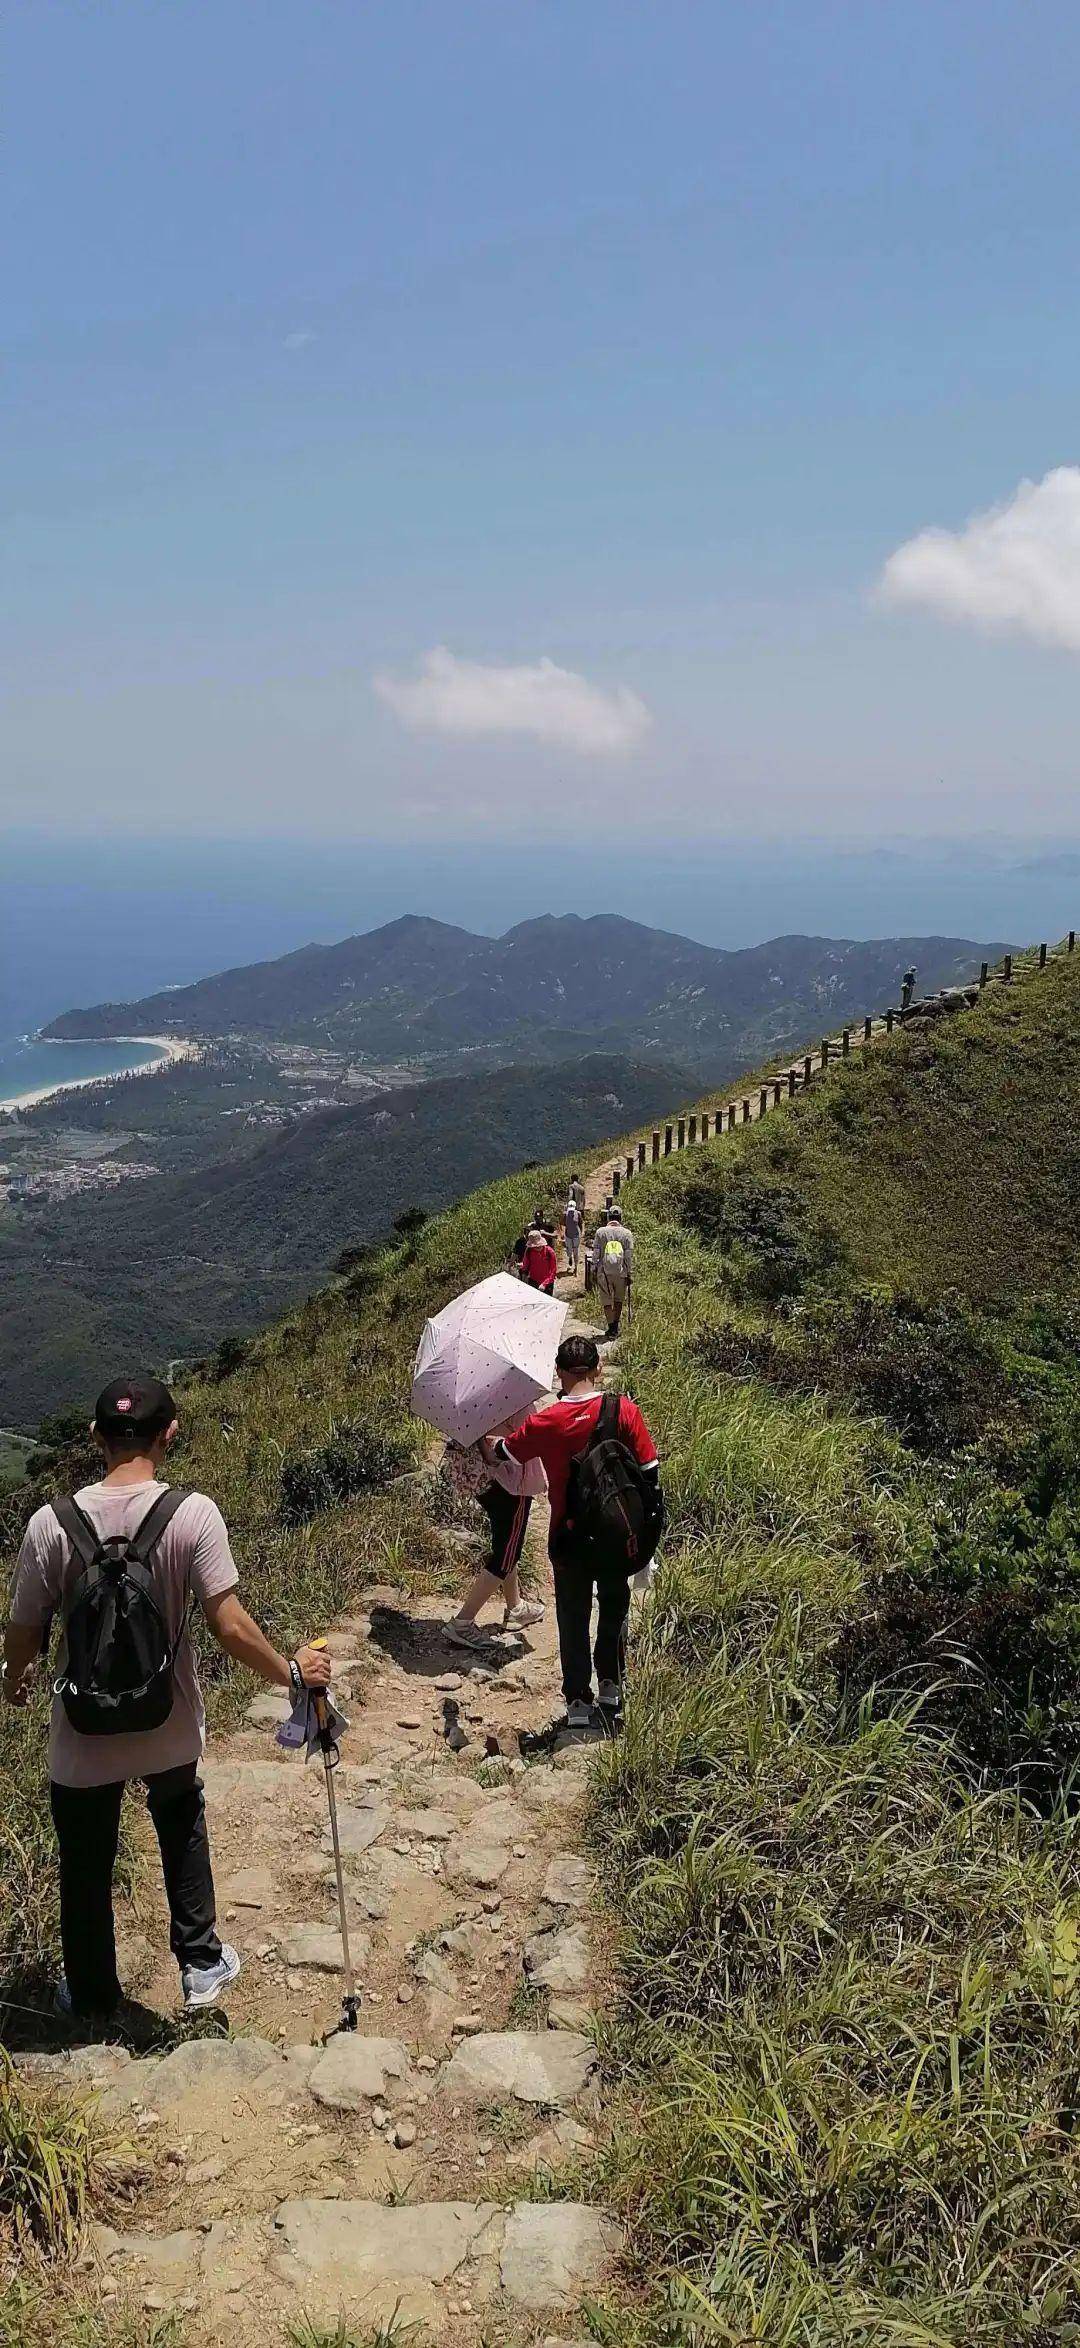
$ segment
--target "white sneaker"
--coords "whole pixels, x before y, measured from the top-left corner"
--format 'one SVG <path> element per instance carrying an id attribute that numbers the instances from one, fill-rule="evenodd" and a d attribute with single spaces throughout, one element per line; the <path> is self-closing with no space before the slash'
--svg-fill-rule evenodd
<path id="1" fill-rule="evenodd" d="M 181 1973 L 185 2008 L 191 2010 L 210 2006 L 216 2003 L 224 1989 L 238 1977 L 241 1969 L 241 1960 L 235 1949 L 223 1942 L 221 1957 L 217 1964 L 205 1969 L 187 1968 Z"/>
<path id="2" fill-rule="evenodd" d="M 522 1630 L 538 1624 L 544 1620 L 545 1608 L 540 1602 L 520 1601 L 517 1606 L 507 1611 L 504 1618 L 503 1628 L 507 1630 Z"/>

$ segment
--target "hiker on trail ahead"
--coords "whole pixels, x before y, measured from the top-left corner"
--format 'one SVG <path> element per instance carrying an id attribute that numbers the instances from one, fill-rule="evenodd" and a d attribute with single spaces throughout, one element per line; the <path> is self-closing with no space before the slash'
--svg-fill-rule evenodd
<path id="1" fill-rule="evenodd" d="M 628 1397 L 602 1394 L 599 1351 L 593 1337 L 578 1332 L 564 1339 L 555 1358 L 560 1400 L 529 1415 L 514 1433 L 481 1446 L 490 1462 L 541 1460 L 547 1473 L 551 1508 L 549 1551 L 553 1570 L 567 1728 L 588 1729 L 593 1719 L 593 1663 L 596 1669 L 598 1706 L 603 1725 L 612 1732 L 620 1725 L 627 1625 L 632 1577 L 652 1559 L 664 1515 L 656 1448 L 640 1408 Z M 590 1656 L 590 1630 L 594 1589 L 599 1604 L 595 1648 Z"/>
<path id="2" fill-rule="evenodd" d="M 914 996 L 917 975 L 915 967 L 911 966 L 904 974 L 902 982 L 901 1003 L 901 1014 L 906 1013 L 910 1006 Z"/>
<path id="3" fill-rule="evenodd" d="M 569 1182 L 569 1196 L 573 1199 L 578 1210 L 579 1219 L 583 1224 L 585 1209 L 585 1188 L 578 1173 L 572 1173 Z"/>
<path id="4" fill-rule="evenodd" d="M 558 1268 L 556 1252 L 543 1227 L 534 1227 L 529 1233 L 527 1246 L 521 1263 L 521 1277 L 531 1286 L 548 1295 L 553 1295 Z"/>
<path id="5" fill-rule="evenodd" d="M 634 1245 L 632 1235 L 617 1209 L 612 1209 L 598 1226 L 594 1237 L 592 1261 L 599 1300 L 606 1319 L 605 1337 L 613 1341 L 619 1334 L 622 1314 L 631 1290 Z"/>
<path id="6" fill-rule="evenodd" d="M 538 1459 L 522 1464 L 510 1460 L 489 1464 L 479 1443 L 466 1447 L 449 1442 L 445 1456 L 446 1469 L 460 1498 L 475 1498 L 489 1521 L 491 1544 L 488 1563 L 477 1571 L 447 1629 L 450 1644 L 480 1650 L 490 1646 L 491 1630 L 477 1621 L 485 1603 L 496 1597 L 504 1607 L 502 1631 L 516 1632 L 535 1626 L 544 1619 L 544 1605 L 521 1597 L 519 1570 L 533 1499 L 546 1490 L 546 1476 Z"/>
<path id="7" fill-rule="evenodd" d="M 567 1258 L 567 1273 L 576 1274 L 578 1267 L 582 1228 L 582 1218 L 575 1198 L 571 1190 L 564 1212 L 564 1241 Z"/>
<path id="8" fill-rule="evenodd" d="M 327 1685 L 332 1667 L 325 1653 L 304 1645 L 290 1662 L 275 1650 L 240 1603 L 226 1526 L 214 1501 L 199 1493 L 167 1488 L 159 1473 L 178 1428 L 173 1398 L 159 1381 L 118 1380 L 105 1387 L 95 1406 L 93 1430 L 104 1457 L 103 1479 L 34 1513 L 21 1544 L 5 1641 L 3 1694 L 11 1704 L 24 1706 L 54 1612 L 64 1623 L 51 1721 L 50 1764 L 52 1812 L 59 1845 L 61 1932 L 65 1968 L 55 2000 L 64 2014 L 107 2015 L 119 2005 L 111 1889 L 124 1787 L 131 1780 L 144 1780 L 159 1846 L 171 1918 L 171 1941 L 188 2009 L 212 2005 L 241 1969 L 238 1953 L 219 1939 L 199 1762 L 204 1746 L 204 1712 L 187 1621 L 196 1598 L 217 1642 L 230 1656 L 281 1689 Z"/>

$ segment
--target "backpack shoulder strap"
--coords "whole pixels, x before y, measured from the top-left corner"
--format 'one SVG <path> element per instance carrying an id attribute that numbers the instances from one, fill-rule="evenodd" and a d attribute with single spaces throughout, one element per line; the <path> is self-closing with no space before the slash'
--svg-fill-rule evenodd
<path id="1" fill-rule="evenodd" d="M 139 1563 L 144 1565 L 181 1505 L 191 1495 L 185 1488 L 170 1488 L 158 1496 L 128 1543 L 128 1554 Z"/>
<path id="2" fill-rule="evenodd" d="M 608 1391 L 603 1397 L 600 1411 L 592 1435 L 591 1441 L 597 1444 L 605 1440 L 618 1439 L 621 1404 L 621 1396 Z"/>
<path id="3" fill-rule="evenodd" d="M 87 1515 L 80 1507 L 74 1496 L 62 1496 L 51 1501 L 53 1511 L 76 1556 L 84 1567 L 90 1567 L 97 1561 L 101 1546 L 99 1535 Z"/>

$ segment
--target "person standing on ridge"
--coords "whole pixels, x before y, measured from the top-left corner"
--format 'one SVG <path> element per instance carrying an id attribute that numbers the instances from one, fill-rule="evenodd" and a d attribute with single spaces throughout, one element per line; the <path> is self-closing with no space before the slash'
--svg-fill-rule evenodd
<path id="1" fill-rule="evenodd" d="M 576 1275 L 578 1269 L 581 1238 L 581 1217 L 576 1200 L 571 1190 L 564 1212 L 564 1242 L 566 1250 L 568 1274 Z"/>
<path id="2" fill-rule="evenodd" d="M 629 1297 L 632 1283 L 634 1242 L 630 1229 L 622 1219 L 618 1209 L 613 1208 L 598 1226 L 594 1237 L 592 1261 L 599 1300 L 606 1319 L 605 1339 L 613 1342 L 619 1335 L 623 1309 Z"/>
<path id="3" fill-rule="evenodd" d="M 902 1017 L 907 1011 L 911 1005 L 914 996 L 917 974 L 915 966 L 910 966 L 904 974 L 902 982 L 901 1003 L 900 1007 Z"/>
<path id="4" fill-rule="evenodd" d="M 656 1447 L 640 1408 L 627 1396 L 604 1396 L 600 1383 L 600 1358 L 595 1339 L 578 1331 L 563 1340 L 556 1355 L 559 1401 L 530 1414 L 513 1433 L 480 1445 L 490 1465 L 541 1460 L 546 1471 L 550 1497 L 549 1553 L 553 1570 L 567 1728 L 581 1730 L 590 1727 L 593 1711 L 592 1679 L 595 1662 L 598 1707 L 605 1727 L 613 1731 L 620 1726 L 627 1626 L 633 1573 L 651 1558 L 664 1518 Z M 624 1455 L 624 1476 L 635 1493 L 644 1539 L 638 1556 L 609 1545 L 582 1493 L 582 1477 L 587 1455 L 601 1436 Z M 595 1650 L 590 1656 L 590 1630 L 594 1589 L 598 1606 Z M 609 1427 L 600 1428 L 602 1411 L 608 1413 Z"/>
<path id="5" fill-rule="evenodd" d="M 214 1502 L 198 1492 L 169 1489 L 159 1474 L 178 1429 L 175 1405 L 166 1387 L 153 1378 L 115 1380 L 104 1388 L 95 1406 L 93 1431 L 105 1462 L 101 1480 L 36 1511 L 26 1529 L 18 1560 L 4 1645 L 3 1693 L 8 1703 L 25 1706 L 54 1612 L 64 1623 L 52 1712 L 49 1756 L 52 1813 L 59 1846 L 61 1933 L 65 1969 L 54 1995 L 60 2013 L 106 2017 L 120 2004 L 111 1887 L 125 1784 L 143 1780 L 158 1841 L 171 1919 L 170 1940 L 188 2010 L 212 2005 L 241 1971 L 238 1953 L 218 1938 L 203 1789 L 197 1772 L 205 1741 L 205 1719 L 189 1628 L 189 1612 L 196 1599 L 218 1644 L 235 1660 L 292 1695 L 329 1684 L 332 1664 L 325 1652 L 305 1644 L 291 1660 L 276 1651 L 238 1600 L 238 1577 L 224 1521 Z"/>

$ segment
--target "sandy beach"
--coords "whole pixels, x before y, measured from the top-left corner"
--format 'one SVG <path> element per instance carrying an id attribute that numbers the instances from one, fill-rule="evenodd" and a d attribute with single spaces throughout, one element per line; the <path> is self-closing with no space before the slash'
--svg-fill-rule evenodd
<path id="1" fill-rule="evenodd" d="M 156 1057 L 110 1075 L 98 1074 L 66 1079 L 54 1085 L 47 1085 L 0 1101 L 0 1111 L 9 1112 L 28 1109 L 63 1092 L 80 1090 L 92 1085 L 118 1081 L 119 1076 L 141 1075 L 193 1056 L 198 1047 L 192 1040 L 172 1037 L 135 1036 L 119 1036 L 107 1038 L 88 1038 L 84 1040 L 126 1044 L 137 1043 L 153 1048 L 165 1057 Z"/>

